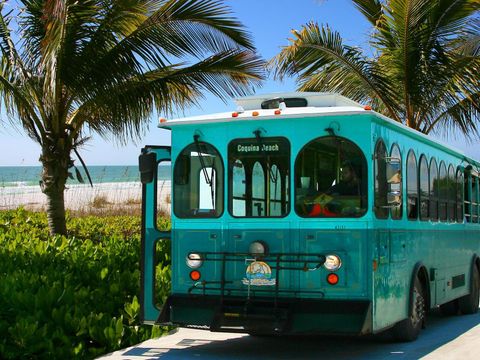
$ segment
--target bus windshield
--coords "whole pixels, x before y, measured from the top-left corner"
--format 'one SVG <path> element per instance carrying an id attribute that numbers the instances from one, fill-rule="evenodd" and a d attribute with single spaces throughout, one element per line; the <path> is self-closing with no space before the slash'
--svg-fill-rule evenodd
<path id="1" fill-rule="evenodd" d="M 359 147 L 349 140 L 335 136 L 329 136 L 316 139 L 307 144 L 300 152 L 295 162 L 295 207 L 297 214 L 303 217 L 358 217 L 364 215 L 367 210 L 367 167 L 365 158 Z"/>
<path id="2" fill-rule="evenodd" d="M 203 142 L 196 141 L 184 149 L 179 155 L 176 161 L 174 169 L 174 212 L 177 217 L 184 218 L 209 217 L 220 217 L 223 211 L 223 161 L 217 150 L 210 144 Z"/>
<path id="3" fill-rule="evenodd" d="M 289 172 L 290 146 L 287 139 L 278 137 L 267 138 L 258 136 L 256 138 L 240 139 L 233 140 L 229 145 L 228 152 L 229 174 L 229 209 L 232 216 L 237 217 L 282 217 L 287 215 L 289 210 Z"/>

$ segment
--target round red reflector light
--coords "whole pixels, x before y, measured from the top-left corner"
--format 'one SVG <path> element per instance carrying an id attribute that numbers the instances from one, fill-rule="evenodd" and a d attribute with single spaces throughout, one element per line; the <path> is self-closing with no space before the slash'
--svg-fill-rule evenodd
<path id="1" fill-rule="evenodd" d="M 237 118 L 239 114 L 237 112 L 233 112 L 232 115 L 232 117 L 236 118 L 236 116 Z"/>
<path id="2" fill-rule="evenodd" d="M 336 285 L 338 283 L 339 279 L 338 275 L 334 273 L 329 273 L 327 277 L 327 282 L 331 285 Z"/>
<path id="3" fill-rule="evenodd" d="M 278 109 L 274 111 L 275 116 L 276 115 L 280 115 L 281 114 L 281 110 Z"/>
<path id="4" fill-rule="evenodd" d="M 365 107 L 364 105 L 364 110 L 368 110 L 366 111 L 372 110 L 371 106 L 367 105 Z"/>
<path id="5" fill-rule="evenodd" d="M 194 270 L 190 272 L 190 276 L 191 280 L 196 281 L 197 281 L 201 278 L 201 274 L 198 270 Z"/>

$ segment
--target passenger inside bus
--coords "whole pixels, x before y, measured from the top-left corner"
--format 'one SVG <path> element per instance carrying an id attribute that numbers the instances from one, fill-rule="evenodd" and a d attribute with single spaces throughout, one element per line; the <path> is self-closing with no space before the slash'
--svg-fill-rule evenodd
<path id="1" fill-rule="evenodd" d="M 308 216 L 320 216 L 333 217 L 341 215 L 354 215 L 355 209 L 358 207 L 356 203 L 361 195 L 360 181 L 356 171 L 353 165 L 350 161 L 346 161 L 341 164 L 340 170 L 340 179 L 338 183 L 333 183 L 329 189 L 314 196 L 313 201 L 309 198 L 306 202 L 310 202 L 311 208 L 308 212 Z"/>

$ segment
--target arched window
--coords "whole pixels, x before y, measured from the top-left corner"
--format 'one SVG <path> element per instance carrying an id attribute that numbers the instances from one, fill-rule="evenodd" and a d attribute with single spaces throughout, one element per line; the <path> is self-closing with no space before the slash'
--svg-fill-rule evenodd
<path id="1" fill-rule="evenodd" d="M 447 210 L 448 188 L 448 180 L 447 171 L 445 163 L 441 161 L 439 169 L 439 217 L 441 221 L 447 221 Z"/>
<path id="2" fill-rule="evenodd" d="M 280 171 L 279 167 L 274 163 L 271 168 L 269 179 L 270 206 L 270 216 L 281 216 L 282 212 L 282 196 L 284 193 L 282 189 L 284 185 Z"/>
<path id="3" fill-rule="evenodd" d="M 391 208 L 391 215 L 392 219 L 402 219 L 403 204 L 402 206 L 403 201 L 402 190 L 403 192 L 402 181 L 397 184 L 390 184 L 390 192 L 397 192 L 402 200 L 399 205 Z M 397 144 L 393 144 L 391 148 L 390 157 L 392 161 L 399 161 L 400 165 L 400 180 L 403 179 L 402 168 L 402 160 L 401 153 L 400 149 Z"/>
<path id="4" fill-rule="evenodd" d="M 456 218 L 457 222 L 462 223 L 463 221 L 464 216 L 463 211 L 463 206 L 464 196 L 463 191 L 464 187 L 463 182 L 464 182 L 462 169 L 458 168 L 457 167 L 456 178 Z"/>
<path id="5" fill-rule="evenodd" d="M 264 171 L 261 164 L 258 161 L 254 163 L 252 175 L 252 192 L 253 216 L 265 216 L 265 176 Z"/>
<path id="6" fill-rule="evenodd" d="M 407 171 L 407 209 L 408 219 L 414 220 L 418 218 L 418 188 L 417 165 L 416 158 L 413 150 L 410 150 L 407 157 L 407 161 L 406 165 Z"/>
<path id="7" fill-rule="evenodd" d="M 209 143 L 198 141 L 189 145 L 181 151 L 176 160 L 174 168 L 174 182 L 173 186 L 174 202 L 173 206 L 175 215 L 180 218 L 213 217 L 219 217 L 223 212 L 223 190 L 224 176 L 223 161 L 218 151 Z"/>
<path id="8" fill-rule="evenodd" d="M 476 176 L 471 176 L 471 210 L 472 208 L 471 215 L 471 222 L 476 223 L 480 222 L 479 221 L 479 195 L 480 197 L 479 190 L 479 178 Z"/>
<path id="9" fill-rule="evenodd" d="M 439 192 L 438 185 L 439 187 L 438 176 L 438 172 L 437 163 L 435 159 L 436 158 L 432 158 L 430 162 L 429 172 L 430 174 L 429 180 L 430 186 L 430 208 L 429 212 L 431 220 L 436 221 L 438 220 L 438 198 Z"/>
<path id="10" fill-rule="evenodd" d="M 387 188 L 386 165 L 387 155 L 386 146 L 382 140 L 378 140 L 375 148 L 374 167 L 374 211 L 377 218 L 384 219 L 388 218 Z"/>
<path id="11" fill-rule="evenodd" d="M 426 156 L 422 155 L 419 161 L 419 184 L 420 212 L 419 210 L 421 220 L 428 220 L 429 218 L 429 177 L 428 164 Z"/>
<path id="12" fill-rule="evenodd" d="M 300 217 L 361 217 L 367 212 L 367 166 L 365 156 L 359 147 L 347 139 L 336 136 L 328 136 L 315 139 L 304 146 L 299 153 L 295 162 L 295 210 Z"/>
<path id="13" fill-rule="evenodd" d="M 454 222 L 455 220 L 455 214 L 456 192 L 456 188 L 455 173 L 454 169 L 452 165 L 449 165 L 448 170 L 448 188 L 447 213 L 448 220 Z"/>

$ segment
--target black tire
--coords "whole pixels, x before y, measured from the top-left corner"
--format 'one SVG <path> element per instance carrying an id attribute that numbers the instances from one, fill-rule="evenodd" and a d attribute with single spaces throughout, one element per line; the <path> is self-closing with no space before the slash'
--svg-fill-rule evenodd
<path id="1" fill-rule="evenodd" d="M 470 294 L 469 294 L 458 299 L 459 307 L 461 314 L 474 314 L 478 312 L 479 308 L 480 286 L 480 276 L 478 268 L 475 264 L 472 270 L 472 278 L 471 285 Z"/>
<path id="2" fill-rule="evenodd" d="M 425 292 L 419 279 L 416 277 L 414 284 L 413 293 L 411 297 L 412 304 L 410 304 L 410 313 L 408 318 L 396 324 L 393 328 L 393 336 L 398 341 L 407 342 L 416 340 L 423 326 L 426 315 Z"/>
<path id="3" fill-rule="evenodd" d="M 459 311 L 459 307 L 458 300 L 456 299 L 454 300 L 453 300 L 444 304 L 440 305 L 440 310 L 443 316 L 453 316 L 458 315 Z"/>

